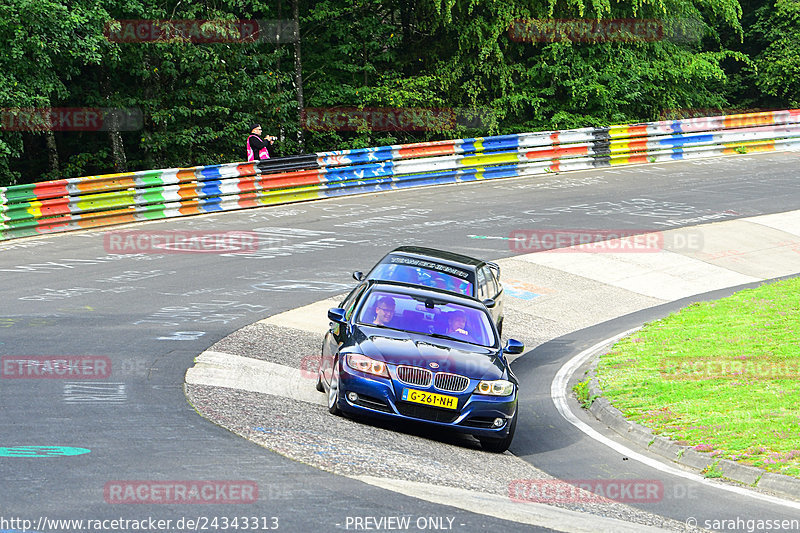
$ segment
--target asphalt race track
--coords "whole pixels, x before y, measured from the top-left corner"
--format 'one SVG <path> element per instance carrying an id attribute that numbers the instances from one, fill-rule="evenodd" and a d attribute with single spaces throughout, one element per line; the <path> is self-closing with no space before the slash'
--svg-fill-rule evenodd
<path id="1" fill-rule="evenodd" d="M 259 233 L 261 248 L 251 253 L 118 253 L 110 248 L 107 229 L 0 243 L 0 356 L 86 357 L 110 361 L 110 372 L 101 379 L 12 379 L 5 371 L 0 386 L 0 469 L 4 487 L 0 493 L 0 531 L 28 529 L 38 531 L 101 531 L 83 524 L 59 527 L 48 520 L 156 519 L 173 521 L 158 531 L 221 530 L 222 518 L 257 517 L 260 530 L 298 531 L 398 530 L 397 523 L 360 522 L 355 519 L 411 516 L 411 530 L 502 531 L 545 530 L 403 495 L 295 462 L 241 438 L 199 416 L 187 402 L 183 390 L 184 374 L 198 354 L 233 332 L 260 319 L 347 291 L 353 284 L 350 272 L 366 269 L 387 251 L 400 244 L 428 245 L 491 259 L 514 256 L 507 239 L 513 230 L 573 228 L 641 230 L 666 229 L 800 209 L 800 153 L 794 152 L 669 163 L 393 192 L 135 225 L 135 230 L 244 231 Z M 646 505 L 645 511 L 683 522 L 690 516 L 755 519 L 797 519 L 800 511 L 675 478 L 628 459 L 593 441 L 562 420 L 549 399 L 551 377 L 572 355 L 600 340 L 668 312 L 658 307 L 544 343 L 513 364 L 525 387 L 520 394 L 523 417 L 510 452 L 543 471 L 562 479 L 595 479 L 624 476 L 631 479 L 660 480 L 674 497 Z M 172 483 L 198 480 L 235 482 L 258 490 L 256 502 L 226 492 L 229 502 L 120 504 L 112 490 L 127 481 Z M 208 527 L 185 527 L 188 519 Z"/>

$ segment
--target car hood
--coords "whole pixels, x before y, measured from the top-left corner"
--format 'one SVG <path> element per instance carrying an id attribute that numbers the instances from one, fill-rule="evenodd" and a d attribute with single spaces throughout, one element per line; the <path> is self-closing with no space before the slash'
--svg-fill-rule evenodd
<path id="1" fill-rule="evenodd" d="M 434 338 L 427 335 L 367 326 L 356 326 L 353 339 L 360 352 L 369 357 L 393 365 L 406 365 L 426 368 L 435 372 L 449 372 L 475 379 L 508 379 L 505 361 L 499 356 L 501 352 L 499 348 L 488 348 L 447 339 Z M 432 368 L 431 363 L 439 366 Z"/>

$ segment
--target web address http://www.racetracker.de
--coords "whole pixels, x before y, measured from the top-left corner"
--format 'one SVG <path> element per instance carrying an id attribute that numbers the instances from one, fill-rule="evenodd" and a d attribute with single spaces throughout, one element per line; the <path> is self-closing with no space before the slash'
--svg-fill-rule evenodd
<path id="1" fill-rule="evenodd" d="M 278 516 L 250 516 L 243 515 L 234 517 L 220 516 L 208 516 L 184 517 L 173 519 L 158 519 L 151 517 L 136 519 L 117 518 L 113 519 L 55 519 L 44 517 L 33 519 L 0 516 L 0 531 L 29 532 L 38 532 L 43 530 L 94 533 L 129 531 L 163 531 L 167 530 L 180 531 L 272 531 L 280 529 L 280 521 Z"/>

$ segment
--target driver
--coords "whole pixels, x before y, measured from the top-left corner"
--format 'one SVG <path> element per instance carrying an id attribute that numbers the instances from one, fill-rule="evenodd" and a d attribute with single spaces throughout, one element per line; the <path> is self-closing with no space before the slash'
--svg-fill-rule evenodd
<path id="1" fill-rule="evenodd" d="M 468 337 L 469 335 L 468 331 L 465 329 L 466 325 L 466 314 L 459 309 L 448 314 L 448 324 L 447 335 L 458 335 Z"/>
<path id="2" fill-rule="evenodd" d="M 379 326 L 388 326 L 394 317 L 395 307 L 395 303 L 394 299 L 388 296 L 385 296 L 378 299 L 375 310 L 375 318 L 372 323 Z"/>

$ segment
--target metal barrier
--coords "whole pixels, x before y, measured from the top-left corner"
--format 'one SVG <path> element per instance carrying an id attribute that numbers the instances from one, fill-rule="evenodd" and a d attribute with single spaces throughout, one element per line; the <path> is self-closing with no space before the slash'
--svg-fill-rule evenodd
<path id="1" fill-rule="evenodd" d="M 727 154 L 800 148 L 800 110 L 779 111 L 654 122 L 641 124 L 529 133 L 316 153 L 261 161 L 74 178 L 0 188 L 0 240 L 57 232 L 231 210 L 403 188 L 642 163 L 650 163 Z"/>

